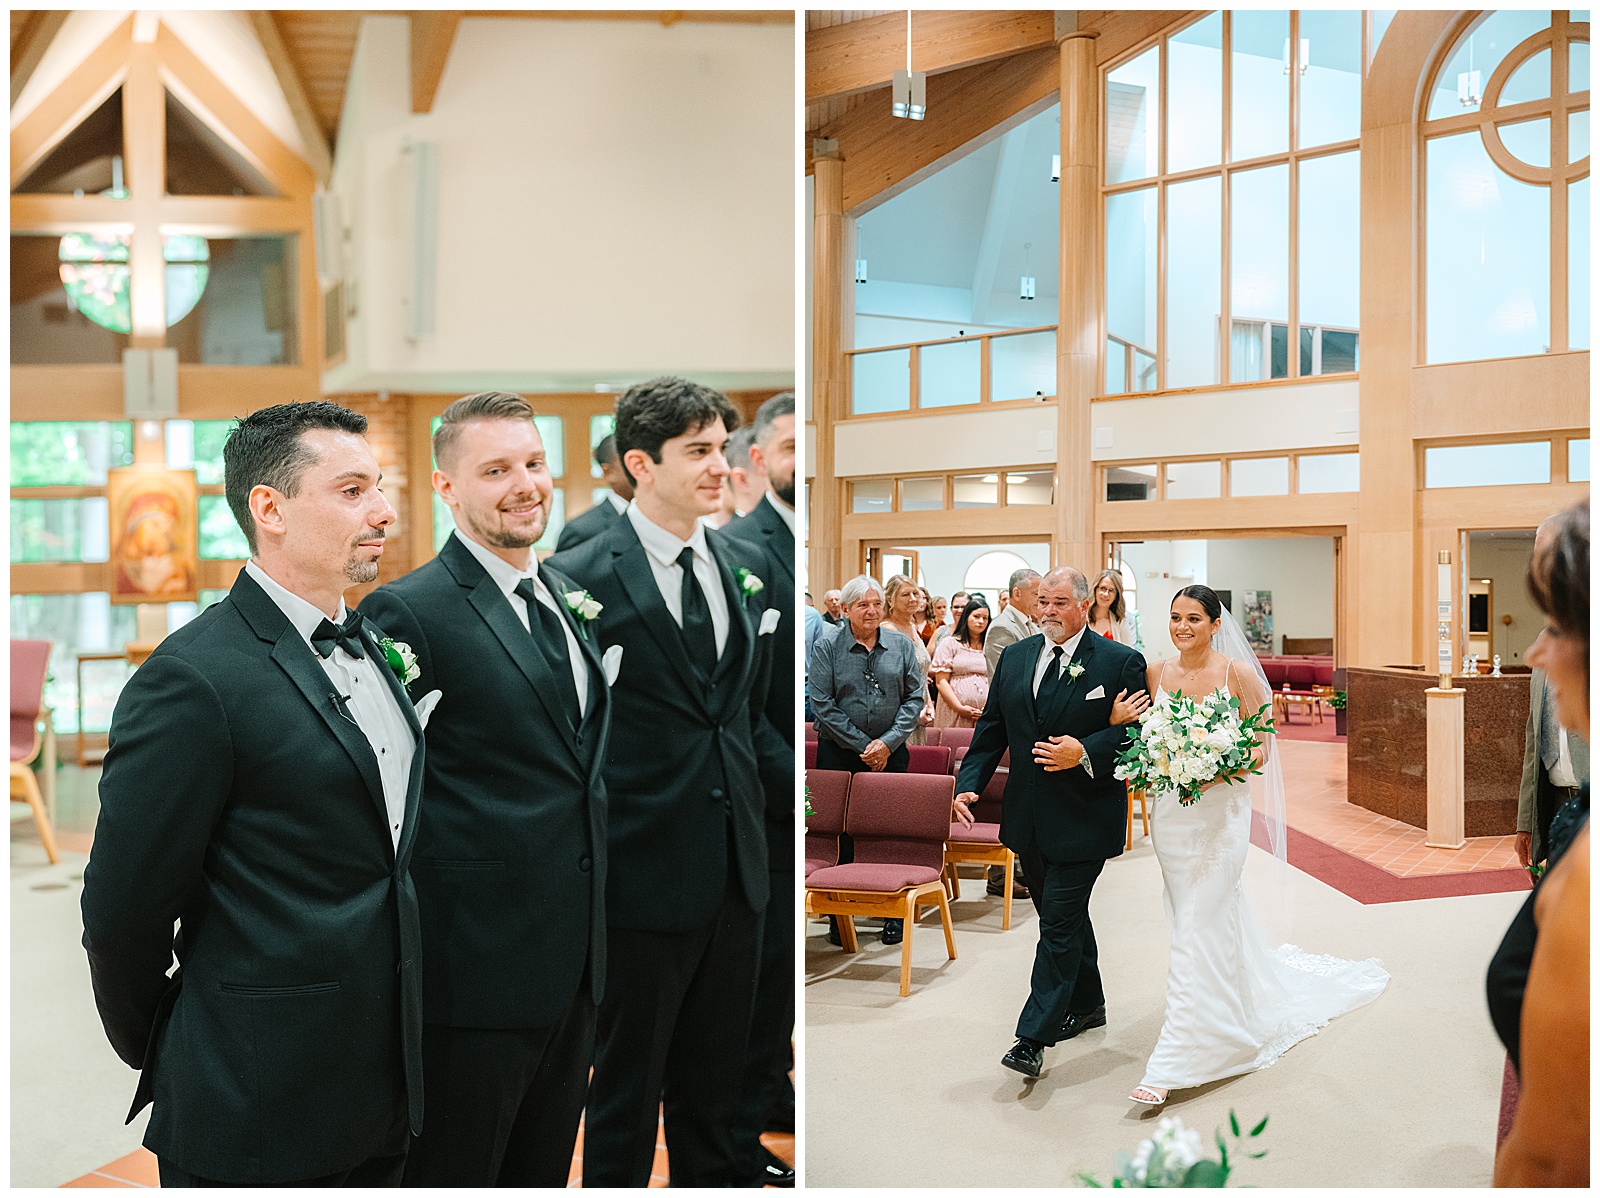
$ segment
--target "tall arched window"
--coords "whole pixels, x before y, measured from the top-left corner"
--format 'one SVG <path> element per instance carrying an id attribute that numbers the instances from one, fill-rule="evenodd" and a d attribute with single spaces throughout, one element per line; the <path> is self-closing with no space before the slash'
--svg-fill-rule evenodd
<path id="1" fill-rule="evenodd" d="M 1589 348 L 1589 12 L 1507 10 L 1483 14 L 1464 26 L 1429 82 L 1423 125 L 1426 229 L 1425 363 L 1437 363 L 1539 354 Z"/>

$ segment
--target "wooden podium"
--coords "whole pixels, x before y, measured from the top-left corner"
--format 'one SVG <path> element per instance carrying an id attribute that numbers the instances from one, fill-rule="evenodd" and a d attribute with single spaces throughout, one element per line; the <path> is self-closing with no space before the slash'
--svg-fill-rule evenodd
<path id="1" fill-rule="evenodd" d="M 1427 730 L 1427 829 L 1425 844 L 1433 848 L 1458 849 L 1465 848 L 1464 689 L 1431 687 L 1426 690 Z"/>

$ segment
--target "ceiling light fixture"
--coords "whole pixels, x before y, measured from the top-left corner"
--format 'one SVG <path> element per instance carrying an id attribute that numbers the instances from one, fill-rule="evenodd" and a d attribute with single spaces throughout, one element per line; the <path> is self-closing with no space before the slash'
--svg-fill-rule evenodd
<path id="1" fill-rule="evenodd" d="M 1059 183 L 1061 171 L 1061 158 L 1059 154 L 1054 154 L 1052 157 L 1051 174 L 1050 178 L 1052 183 Z"/>
<path id="2" fill-rule="evenodd" d="M 1025 243 L 1024 249 L 1025 253 L 1024 272 L 1020 280 L 1020 299 L 1026 301 L 1032 301 L 1036 299 L 1036 279 L 1031 273 L 1031 243 Z"/>
<path id="3" fill-rule="evenodd" d="M 894 117 L 923 121 L 926 111 L 926 72 L 913 72 L 911 56 L 911 12 L 907 10 L 907 41 L 906 68 L 895 72 L 892 93 L 892 113 Z"/>

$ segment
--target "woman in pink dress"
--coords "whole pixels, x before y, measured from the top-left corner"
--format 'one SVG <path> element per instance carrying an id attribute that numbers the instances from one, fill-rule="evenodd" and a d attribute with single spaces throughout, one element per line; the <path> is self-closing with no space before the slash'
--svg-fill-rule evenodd
<path id="1" fill-rule="evenodd" d="M 939 699 L 934 723 L 935 727 L 974 727 L 986 704 L 989 682 L 983 648 L 990 612 L 981 596 L 974 596 L 966 607 L 951 634 L 938 642 L 928 671 L 937 686 Z"/>

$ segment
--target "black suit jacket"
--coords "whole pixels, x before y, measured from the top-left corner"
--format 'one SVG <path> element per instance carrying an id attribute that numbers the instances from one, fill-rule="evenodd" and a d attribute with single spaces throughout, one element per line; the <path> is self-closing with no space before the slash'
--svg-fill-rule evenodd
<path id="1" fill-rule="evenodd" d="M 769 609 L 781 613 L 772 645 L 771 664 L 760 748 L 762 775 L 766 798 L 766 831 L 771 872 L 793 873 L 795 852 L 794 754 L 796 705 L 795 647 L 796 635 L 795 539 L 791 530 L 766 497 L 752 512 L 731 522 L 717 533 L 738 545 L 759 565 L 758 572 L 766 585 L 761 595 Z"/>
<path id="2" fill-rule="evenodd" d="M 1004 795 L 1000 836 L 1006 846 L 1018 852 L 1035 845 L 1048 861 L 1079 861 L 1115 857 L 1124 851 L 1126 819 L 1126 784 L 1113 777 L 1116 755 L 1128 744 L 1128 727 L 1107 724 L 1118 691 L 1145 690 L 1145 660 L 1137 651 L 1085 629 L 1072 660 L 1085 668 L 1047 711 L 1038 710 L 1031 685 L 1044 637 L 1036 634 L 1007 647 L 1000 656 L 985 705 L 958 775 L 956 793 L 982 792 L 1009 747 L 1010 771 Z M 1082 742 L 1094 773 L 1092 778 L 1080 767 L 1049 773 L 1033 761 L 1032 746 L 1047 737 L 1066 734 Z M 1098 686 L 1104 694 L 1088 699 Z"/>
<path id="3" fill-rule="evenodd" d="M 565 524 L 557 537 L 557 552 L 568 550 L 609 530 L 621 517 L 609 499 L 602 499 Z"/>
<path id="4" fill-rule="evenodd" d="M 272 1184 L 335 1172 L 375 1155 L 404 1151 L 407 1115 L 413 1132 L 421 1127 L 419 937 L 416 898 L 408 875 L 425 754 L 410 697 L 384 668 L 417 739 L 398 853 L 392 840 L 376 757 L 363 733 L 332 702 L 336 690 L 310 647 L 249 573 L 241 571 L 229 597 L 166 639 L 132 677 L 116 705 L 100 791 L 101 809 L 81 902 L 94 995 L 109 1039 L 122 1060 L 143 1072 L 129 1118 L 154 1100 L 145 1145 L 190 1172 L 225 1181 Z M 181 968 L 165 977 L 175 951 Z"/>
<path id="5" fill-rule="evenodd" d="M 542 566 L 540 574 L 576 635 L 588 666 L 589 708 L 577 730 L 554 696 L 550 666 L 518 619 L 508 598 L 455 533 L 432 561 L 369 595 L 360 610 L 414 649 L 420 673 L 411 690 L 419 696 L 442 690 L 427 727 L 429 750 L 413 866 L 422 921 L 424 1013 L 429 1023 L 478 1028 L 547 1027 L 569 1009 L 588 963 L 593 999 L 604 993 L 606 802 L 600 769 L 610 701 L 595 646 L 560 598 L 576 585 Z"/>
<path id="6" fill-rule="evenodd" d="M 624 649 L 612 695 L 612 722 L 604 769 L 608 797 L 609 845 L 607 916 L 612 927 L 658 931 L 683 931 L 703 925 L 715 916 L 731 886 L 738 885 L 752 909 L 764 910 L 769 892 L 763 822 L 764 800 L 755 744 L 754 718 L 764 702 L 763 645 L 757 646 L 760 608 L 744 601 L 726 540 L 707 540 L 719 568 L 730 616 L 728 637 L 713 680 L 702 679 L 690 662 L 681 631 L 664 605 L 645 551 L 629 519 L 621 519 L 605 534 L 548 561 L 589 591 L 604 609 L 596 622 L 602 654 L 616 644 Z"/>

